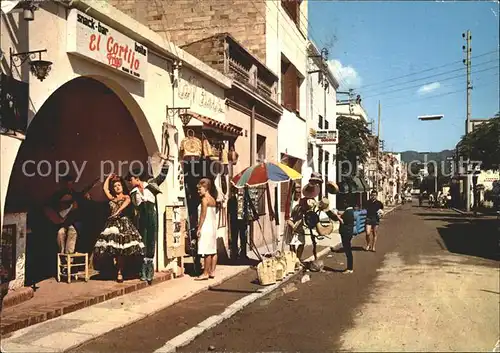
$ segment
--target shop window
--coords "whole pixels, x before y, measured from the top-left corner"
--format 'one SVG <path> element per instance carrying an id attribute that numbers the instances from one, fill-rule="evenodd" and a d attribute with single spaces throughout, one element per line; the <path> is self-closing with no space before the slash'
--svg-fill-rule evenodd
<path id="1" fill-rule="evenodd" d="M 302 80 L 297 70 L 286 58 L 282 56 L 281 65 L 281 104 L 288 110 L 294 112 L 299 112 L 300 98 L 300 87 Z"/>
<path id="2" fill-rule="evenodd" d="M 266 137 L 261 135 L 257 134 L 257 138 L 256 149 L 258 160 L 264 161 L 266 158 Z"/>

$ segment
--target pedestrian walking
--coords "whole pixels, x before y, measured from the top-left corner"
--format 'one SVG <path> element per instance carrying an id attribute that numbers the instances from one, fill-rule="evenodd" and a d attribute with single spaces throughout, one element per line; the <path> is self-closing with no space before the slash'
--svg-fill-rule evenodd
<path id="1" fill-rule="evenodd" d="M 366 217 L 366 245 L 365 250 L 375 252 L 375 248 L 378 234 L 378 227 L 380 222 L 380 218 L 383 212 L 384 207 L 382 202 L 377 199 L 378 194 L 377 191 L 373 190 L 370 195 L 370 198 L 367 202 L 366 208 L 367 212 Z"/>
<path id="2" fill-rule="evenodd" d="M 346 269 L 343 273 L 349 274 L 353 272 L 353 258 L 352 247 L 351 243 L 353 238 L 355 219 L 354 210 L 353 206 L 349 205 L 339 218 L 340 224 L 339 233 L 340 233 L 343 249 L 345 253 L 347 261 L 347 265 Z"/>

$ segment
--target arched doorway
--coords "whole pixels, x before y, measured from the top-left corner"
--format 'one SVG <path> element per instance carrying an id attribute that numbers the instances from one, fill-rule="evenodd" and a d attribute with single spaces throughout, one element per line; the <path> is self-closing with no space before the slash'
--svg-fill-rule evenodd
<path id="1" fill-rule="evenodd" d="M 151 143 L 154 139 L 146 119 L 133 99 L 116 93 L 116 83 L 112 90 L 106 85 L 96 79 L 87 77 L 79 77 L 63 85 L 48 98 L 30 125 L 25 139 L 20 148 L 14 164 L 9 184 L 5 206 L 5 212 L 28 212 L 28 228 L 32 230 L 27 235 L 26 264 L 26 281 L 28 285 L 53 276 L 56 271 L 57 250 L 56 237 L 56 227 L 50 223 L 41 210 L 50 197 L 58 188 L 58 175 L 66 173 L 66 167 L 77 179 L 75 185 L 77 190 L 82 188 L 96 178 L 112 172 L 123 175 L 127 172 L 131 162 L 136 161 L 135 168 L 140 163 L 147 166 L 148 150 L 145 143 L 145 138 L 151 150 Z M 85 231 L 78 235 L 77 251 L 88 252 L 92 250 L 97 234 L 102 228 L 107 217 L 108 206 L 100 184 L 90 192 L 94 201 L 84 212 Z M 137 110 L 142 116 L 138 116 Z"/>

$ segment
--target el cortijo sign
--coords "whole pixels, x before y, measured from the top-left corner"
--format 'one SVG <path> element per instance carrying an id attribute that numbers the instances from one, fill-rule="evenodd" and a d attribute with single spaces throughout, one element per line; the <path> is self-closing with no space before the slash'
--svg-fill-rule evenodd
<path id="1" fill-rule="evenodd" d="M 67 52 L 87 58 L 106 66 L 119 71 L 139 80 L 145 80 L 147 69 L 147 62 L 148 52 L 147 48 L 119 32 L 76 9 L 72 9 L 68 15 L 67 26 Z"/>

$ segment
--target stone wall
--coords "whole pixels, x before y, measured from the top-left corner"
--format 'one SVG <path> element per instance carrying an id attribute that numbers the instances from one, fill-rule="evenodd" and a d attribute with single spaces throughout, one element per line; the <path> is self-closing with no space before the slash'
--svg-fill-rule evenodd
<path id="1" fill-rule="evenodd" d="M 156 0 L 146 1 L 124 0 L 109 0 L 108 3 L 155 31 L 179 46 L 194 42 L 224 32 L 231 33 L 242 45 L 263 62 L 266 62 L 266 5 L 264 0 L 255 1 L 237 0 Z"/>

